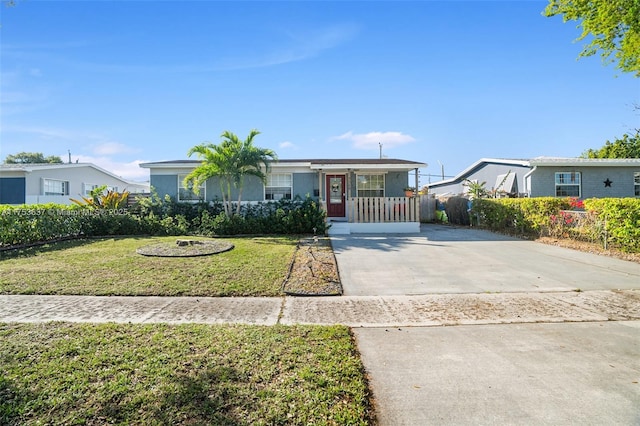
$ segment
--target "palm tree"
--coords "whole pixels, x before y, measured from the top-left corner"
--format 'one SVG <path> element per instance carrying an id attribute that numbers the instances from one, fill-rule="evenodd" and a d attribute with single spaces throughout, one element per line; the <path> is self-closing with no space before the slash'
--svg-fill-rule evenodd
<path id="1" fill-rule="evenodd" d="M 226 130 L 221 136 L 224 140 L 218 145 L 206 143 L 195 146 L 188 151 L 189 157 L 195 153 L 202 159 L 202 164 L 185 177 L 185 185 L 193 185 L 195 190 L 210 177 L 218 177 L 226 215 L 230 217 L 232 213 L 231 202 L 231 190 L 232 186 L 238 189 L 238 196 L 236 214 L 240 214 L 240 209 L 245 175 L 255 176 L 265 183 L 270 162 L 277 159 L 277 154 L 272 150 L 253 146 L 253 138 L 261 132 L 254 129 L 244 141 L 240 141 L 236 135 Z"/>

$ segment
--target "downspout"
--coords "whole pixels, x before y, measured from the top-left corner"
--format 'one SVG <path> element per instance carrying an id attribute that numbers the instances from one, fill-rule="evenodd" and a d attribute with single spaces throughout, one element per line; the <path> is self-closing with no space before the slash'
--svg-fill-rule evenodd
<path id="1" fill-rule="evenodd" d="M 525 191 L 527 192 L 527 197 L 531 197 L 530 177 L 536 170 L 538 166 L 534 166 L 530 171 L 525 174 L 523 178 L 524 180 Z"/>
<path id="2" fill-rule="evenodd" d="M 415 174 L 415 197 L 414 212 L 414 216 L 417 220 L 419 223 L 419 218 L 418 214 L 419 208 L 419 189 L 418 184 L 419 186 L 419 181 L 418 168 L 414 168 Z"/>

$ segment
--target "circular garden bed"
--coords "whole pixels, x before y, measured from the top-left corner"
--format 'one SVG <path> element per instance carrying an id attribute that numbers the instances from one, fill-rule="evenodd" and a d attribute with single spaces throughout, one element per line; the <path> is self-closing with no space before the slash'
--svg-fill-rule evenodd
<path id="1" fill-rule="evenodd" d="M 141 247 L 136 250 L 137 253 L 146 256 L 169 257 L 182 257 L 205 256 L 225 252 L 233 249 L 234 245 L 228 241 L 220 240 L 199 240 L 179 239 L 174 243 L 160 243 L 152 244 Z"/>

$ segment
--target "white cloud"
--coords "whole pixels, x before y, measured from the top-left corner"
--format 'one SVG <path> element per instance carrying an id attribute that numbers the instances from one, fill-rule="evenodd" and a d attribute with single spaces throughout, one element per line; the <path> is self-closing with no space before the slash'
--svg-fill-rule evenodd
<path id="1" fill-rule="evenodd" d="M 91 163 L 100 167 L 126 180 L 135 181 L 149 181 L 149 170 L 139 167 L 139 164 L 144 163 L 146 160 L 136 160 L 129 162 L 119 162 L 105 156 L 99 157 L 80 155 L 72 156 L 72 161 L 77 161 L 81 163 Z"/>
<path id="2" fill-rule="evenodd" d="M 365 150 L 378 150 L 381 143 L 385 149 L 387 149 L 407 144 L 415 141 L 415 138 L 409 135 L 398 132 L 371 132 L 363 134 L 355 134 L 351 131 L 350 131 L 339 136 L 332 138 L 332 140 L 344 140 L 351 141 L 353 148 Z"/>
<path id="3" fill-rule="evenodd" d="M 22 133 L 27 135 L 41 146 L 45 145 L 53 147 L 70 146 L 71 162 L 92 163 L 126 180 L 149 181 L 149 170 L 138 167 L 143 160 L 131 160 L 126 156 L 141 151 L 122 143 L 109 140 L 107 136 L 101 134 L 88 132 L 55 128 L 41 127 L 10 126 L 2 129 L 3 132 Z M 58 154 L 64 162 L 68 161 L 70 151 L 66 149 Z M 54 154 L 54 152 L 43 152 L 47 155 Z M 85 146 L 89 152 L 85 153 Z M 80 145 L 83 149 L 78 148 Z"/>
<path id="4" fill-rule="evenodd" d="M 291 142 L 287 141 L 286 141 L 279 143 L 279 148 L 284 149 L 296 149 L 297 147 L 296 145 Z"/>

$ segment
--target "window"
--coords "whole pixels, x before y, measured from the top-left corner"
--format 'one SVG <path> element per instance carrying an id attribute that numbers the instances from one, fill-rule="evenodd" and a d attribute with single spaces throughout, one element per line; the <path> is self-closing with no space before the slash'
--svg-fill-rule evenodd
<path id="1" fill-rule="evenodd" d="M 555 172 L 555 192 L 557 197 L 581 197 L 581 185 L 580 172 Z"/>
<path id="2" fill-rule="evenodd" d="M 357 175 L 357 197 L 384 197 L 384 186 L 385 180 L 383 174 L 372 174 L 368 175 Z"/>
<path id="3" fill-rule="evenodd" d="M 69 182 L 65 181 L 49 179 L 43 179 L 43 191 L 44 195 L 69 195 Z"/>
<path id="4" fill-rule="evenodd" d="M 84 192 L 84 196 L 87 197 L 91 196 L 91 191 L 92 191 L 100 186 L 101 185 L 93 184 L 89 184 L 85 183 L 84 185 L 83 183 Z"/>
<path id="5" fill-rule="evenodd" d="M 640 172 L 634 172 L 634 193 L 636 197 L 640 197 Z"/>
<path id="6" fill-rule="evenodd" d="M 265 188 L 265 200 L 271 200 L 292 199 L 292 174 L 275 173 L 267 175 L 267 182 Z"/>
<path id="7" fill-rule="evenodd" d="M 197 194 L 194 190 L 193 184 L 191 183 L 187 186 L 185 186 L 184 181 L 186 174 L 181 174 L 183 175 L 178 175 L 178 201 L 185 201 L 189 202 L 202 201 L 206 198 L 206 187 L 205 183 L 202 183 Z"/>

